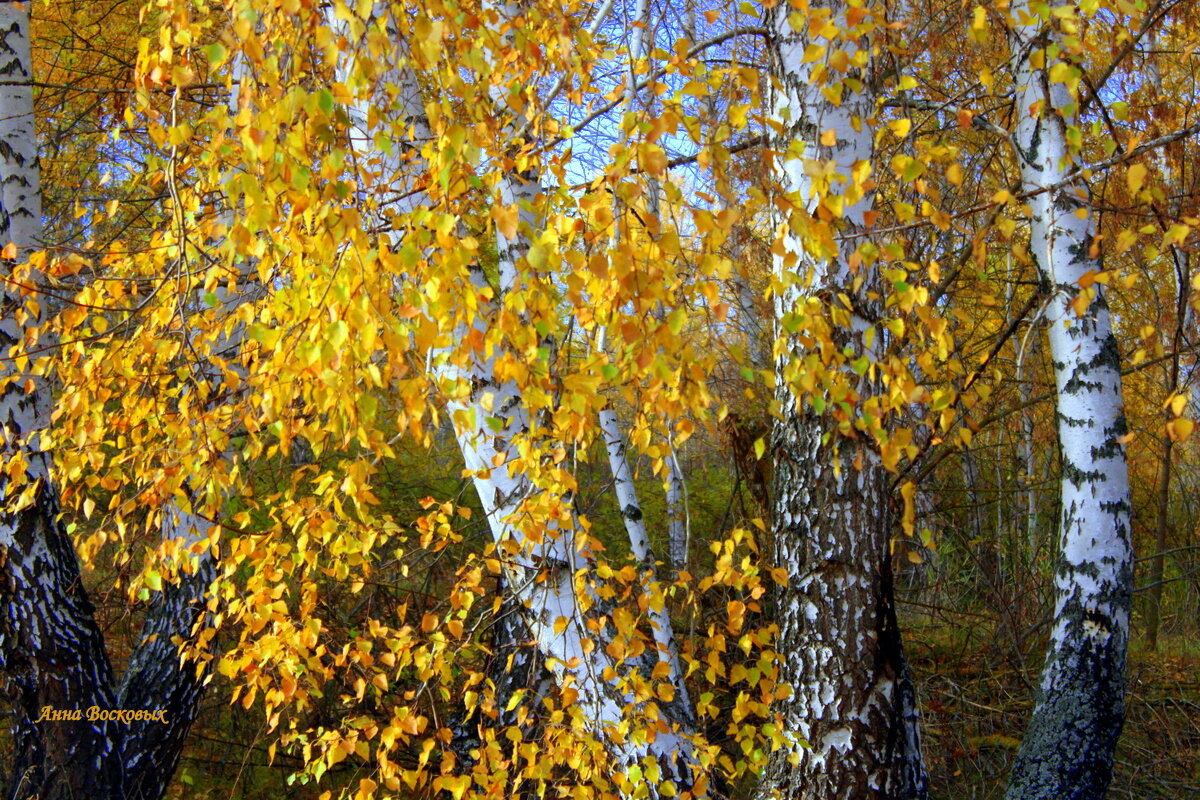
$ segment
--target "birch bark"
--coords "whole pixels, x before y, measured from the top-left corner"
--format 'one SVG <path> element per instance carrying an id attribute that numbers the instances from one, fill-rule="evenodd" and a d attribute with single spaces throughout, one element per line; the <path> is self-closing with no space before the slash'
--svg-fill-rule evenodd
<path id="1" fill-rule="evenodd" d="M 1084 183 L 1066 180 L 1077 158 L 1068 145 L 1068 131 L 1077 124 L 1074 98 L 1055 70 L 1062 35 L 1048 11 L 1022 1 L 1013 5 L 1014 23 L 1010 30 L 1011 64 L 1016 84 L 1014 137 L 1024 190 L 1030 195 L 1031 249 L 1042 279 L 1055 294 L 1047 311 L 1050 351 L 1056 379 L 1058 432 L 1062 464 L 1061 501 L 1055 618 L 1034 713 L 1015 762 L 1007 796 L 1011 800 L 1103 798 L 1111 778 L 1113 754 L 1124 716 L 1125 673 L 1133 563 L 1130 536 L 1130 495 L 1123 437 L 1126 432 L 1118 351 L 1102 285 L 1081 289 L 1080 280 L 1090 271 L 1103 269 L 1093 242 L 1093 220 Z"/>
<path id="2" fill-rule="evenodd" d="M 627 680 L 641 659 L 616 657 L 612 645 L 621 638 L 591 586 L 596 562 L 583 541 L 578 540 L 570 494 L 550 492 L 536 483 L 537 455 L 536 426 L 515 380 L 497 378 L 496 364 L 503 356 L 524 357 L 511 349 L 497 325 L 505 297 L 521 287 L 523 263 L 538 221 L 534 209 L 541 187 L 537 173 L 513 171 L 503 175 L 498 188 L 500 204 L 518 207 L 518 227 L 512 237 L 497 231 L 498 284 L 494 299 L 485 298 L 492 291 L 479 263 L 470 266 L 470 288 L 477 293 L 476 312 L 468 324 L 476 336 L 459 335 L 486 343 L 483 348 L 464 354 L 449 350 L 434 357 L 458 444 L 499 551 L 504 555 L 505 578 L 528 631 L 559 687 L 573 696 L 586 724 L 611 755 L 615 771 L 629 778 L 625 791 L 659 796 L 665 780 L 687 789 L 692 786 L 692 747 L 679 702 L 658 702 L 658 726 L 653 737 L 627 736 L 631 719 L 649 711 L 646 702 L 639 702 Z M 424 113 L 418 76 L 406 66 L 388 78 L 399 87 L 398 109 L 417 141 L 433 136 Z M 416 163 L 387 165 L 380 174 L 399 177 L 390 187 L 406 204 L 380 209 L 388 217 L 419 206 L 427 199 L 404 181 L 423 170 L 419 155 Z M 350 111 L 357 128 L 351 141 L 361 159 L 377 159 L 366 123 L 369 110 L 365 105 Z M 513 2 L 494 7 L 497 40 L 503 42 L 507 26 L 520 12 Z M 638 779 L 647 761 L 657 766 L 658 780 Z M 343 62 L 348 75 L 354 71 L 353 57 Z M 518 136 L 519 119 L 506 129 Z M 375 17 L 385 20 L 386 10 L 377 6 Z M 331 17 L 331 25 L 346 30 L 340 21 Z M 493 98 L 503 108 L 502 96 Z"/>
<path id="3" fill-rule="evenodd" d="M 4 506 L 0 518 L 0 550 L 4 612 L 0 622 L 0 670 L 4 677 L 4 690 L 13 705 L 14 757 L 6 795 L 10 798 L 42 797 L 46 800 L 108 793 L 121 784 L 117 724 L 86 720 L 45 720 L 40 710 L 112 707 L 112 670 L 82 582 L 73 544 L 59 518 L 58 494 L 50 475 L 50 454 L 40 447 L 40 434 L 49 423 L 50 391 L 43 379 L 21 373 L 11 360 L 4 360 L 0 412 L 4 460 L 8 466 L 0 484 Z M 28 5 L 9 3 L 0 5 L 0 71 L 7 79 L 0 95 L 0 241 L 16 245 L 16 254 L 5 259 L 5 274 L 40 246 L 42 212 L 33 107 Z M 6 281 L 0 296 L 0 345 L 5 353 L 26 339 L 26 331 L 41 319 L 22 320 L 25 298 Z M 25 380 L 33 380 L 34 392 L 25 391 Z"/>
<path id="4" fill-rule="evenodd" d="M 163 797 L 194 714 L 200 688 L 192 665 L 181 667 L 172 634 L 191 635 L 190 610 L 207 587 L 212 571 L 200 570 L 163 594 L 147 619 L 147 629 L 161 636 L 141 639 L 121 689 L 115 687 L 113 672 L 86 593 L 72 541 L 63 524 L 51 469 L 51 454 L 42 447 L 42 433 L 48 428 L 51 396 L 44 377 L 23 373 L 24 367 L 7 359 L 0 375 L 0 423 L 6 468 L 0 487 L 0 599 L 0 664 L 4 693 L 13 705 L 13 762 L 4 796 L 14 799 L 69 800 L 81 797 L 152 800 Z M 0 5 L 0 73 L 6 77 L 0 96 L 0 243 L 16 246 L 1 268 L 7 273 L 38 249 L 42 232 L 42 214 L 33 103 L 28 3 L 4 3 Z M 32 344 L 30 330 L 44 320 L 41 311 L 30 317 L 25 297 L 8 282 L 0 295 L 0 344 L 6 353 L 19 343 Z M 166 722 L 128 725 L 87 713 L 122 708 L 164 710 Z M 167 515 L 163 534 L 172 534 L 179 519 Z M 23 279 L 36 287 L 43 277 L 35 271 Z"/>
<path id="5" fill-rule="evenodd" d="M 807 352 L 794 332 L 811 297 L 833 302 L 839 292 L 851 297 L 851 307 L 831 310 L 833 346 L 870 358 L 867 319 L 880 297 L 872 267 L 855 255 L 874 199 L 862 180 L 873 154 L 871 118 L 875 112 L 867 30 L 847 21 L 850 5 L 836 2 L 810 7 L 809 18 L 824 16 L 828 31 L 810 39 L 811 21 L 787 7 L 768 9 L 769 48 L 775 91 L 770 123 L 775 131 L 776 178 L 784 195 L 779 207 L 791 208 L 775 246 L 776 383 L 780 412 L 774 431 L 774 559 L 789 572 L 789 583 L 775 592 L 782 683 L 790 684 L 794 695 L 780 707 L 785 730 L 795 743 L 773 753 L 759 787 L 759 797 L 818 798 L 916 798 L 926 796 L 926 777 L 920 754 L 915 702 L 896 624 L 889 553 L 888 476 L 864 435 L 844 436 L 830 414 L 817 413 L 796 384 Z M 834 209 L 842 242 L 802 240 L 813 217 Z M 874 390 L 865 374 L 854 387 L 859 396 L 868 397 Z M 807 45 L 818 43 L 826 48 L 816 61 L 804 58 Z M 835 67 L 838 51 L 846 55 L 846 70 Z M 833 174 L 827 185 L 814 177 Z"/>

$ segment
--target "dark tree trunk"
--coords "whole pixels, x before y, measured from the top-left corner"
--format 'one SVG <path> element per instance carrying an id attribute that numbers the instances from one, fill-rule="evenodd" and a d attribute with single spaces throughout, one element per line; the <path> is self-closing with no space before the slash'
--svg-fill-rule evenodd
<path id="1" fill-rule="evenodd" d="M 121 760 L 125 773 L 126 796 L 132 800 L 154 800 L 164 796 L 177 767 L 189 729 L 196 718 L 205 689 L 203 671 L 198 676 L 195 661 L 180 662 L 178 641 L 192 642 L 205 620 L 205 603 L 208 588 L 215 578 L 215 560 L 206 553 L 189 573 L 180 572 L 178 583 L 167 585 L 155 598 L 146 618 L 137 648 L 122 679 L 117 699 L 120 709 L 162 709 L 166 720 L 135 720 L 126 727 L 121 742 Z"/>

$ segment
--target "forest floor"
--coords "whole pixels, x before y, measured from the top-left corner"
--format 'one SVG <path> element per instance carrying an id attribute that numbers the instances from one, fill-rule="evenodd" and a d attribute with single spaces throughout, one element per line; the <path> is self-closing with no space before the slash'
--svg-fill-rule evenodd
<path id="1" fill-rule="evenodd" d="M 1033 632 L 1014 644 L 1014 637 L 996 627 L 994 615 L 939 608 L 933 613 L 912 613 L 917 604 L 904 603 L 901 624 L 918 691 L 924 725 L 924 755 L 930 770 L 934 800 L 999 800 L 1003 797 L 1012 761 L 1029 718 L 1044 645 Z M 1144 650 L 1136 630 L 1130 653 L 1127 719 L 1117 752 L 1117 767 L 1108 800 L 1187 800 L 1200 797 L 1200 638 L 1194 634 L 1164 636 L 1156 653 Z M 273 766 L 267 766 L 267 735 L 261 715 L 244 713 L 239 705 L 231 706 L 219 683 L 205 700 L 205 711 L 191 738 L 171 797 L 177 800 L 257 800 L 268 797 L 313 800 L 326 788 L 288 783 L 288 774 L 300 765 L 294 755 L 279 754 Z"/>
<path id="2" fill-rule="evenodd" d="M 1031 709 L 1041 659 L 1018 655 L 1010 637 L 996 636 L 987 624 L 950 629 L 926 619 L 929 627 L 909 624 L 906 644 L 918 689 L 925 725 L 924 753 L 931 772 L 933 797 L 960 800 L 1002 799 L 1011 764 Z M 1128 714 L 1117 752 L 1117 763 L 1109 800 L 1200 798 L 1200 644 L 1194 636 L 1163 636 L 1156 652 L 1146 651 L 1137 640 L 1130 646 Z"/>

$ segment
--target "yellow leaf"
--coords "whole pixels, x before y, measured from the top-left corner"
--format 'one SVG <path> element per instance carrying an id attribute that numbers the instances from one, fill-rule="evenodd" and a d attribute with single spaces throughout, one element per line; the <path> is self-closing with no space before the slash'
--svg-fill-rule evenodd
<path id="1" fill-rule="evenodd" d="M 985 9 L 981 6 L 975 6 L 973 13 L 973 18 L 970 30 L 970 35 L 973 40 L 977 42 L 986 42 L 987 36 L 988 22 Z"/>
<path id="2" fill-rule="evenodd" d="M 1086 312 L 1090 304 L 1090 299 L 1087 291 L 1082 291 L 1072 299 L 1070 305 L 1077 316 L 1082 317 Z"/>
<path id="3" fill-rule="evenodd" d="M 518 209 L 516 205 L 508 206 L 494 205 L 491 209 L 491 215 L 497 224 L 497 228 L 503 237 L 511 241 L 515 239 L 518 226 Z"/>
<path id="4" fill-rule="evenodd" d="M 1187 418 L 1181 417 L 1167 422 L 1167 431 L 1169 439 L 1173 442 L 1181 443 L 1186 441 L 1192 433 L 1195 427 L 1195 423 Z"/>
<path id="5" fill-rule="evenodd" d="M 915 509 L 914 498 L 916 487 L 912 481 L 906 481 L 901 488 L 901 493 L 903 501 L 902 526 L 906 535 L 913 536 L 915 529 Z"/>
<path id="6" fill-rule="evenodd" d="M 662 147 L 646 143 L 639 145 L 638 159 L 640 167 L 646 172 L 656 175 L 662 174 L 668 168 L 668 158 Z"/>
<path id="7" fill-rule="evenodd" d="M 1129 190 L 1131 194 L 1137 194 L 1144 184 L 1148 169 L 1142 164 L 1135 164 L 1129 167 L 1126 177 Z"/>

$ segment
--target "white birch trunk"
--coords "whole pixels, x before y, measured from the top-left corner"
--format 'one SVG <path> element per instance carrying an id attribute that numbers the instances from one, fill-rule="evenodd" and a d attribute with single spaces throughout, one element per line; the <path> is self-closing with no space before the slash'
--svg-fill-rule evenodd
<path id="1" fill-rule="evenodd" d="M 668 471 L 666 490 L 666 506 L 668 530 L 668 552 L 672 573 L 676 578 L 680 572 L 688 569 L 689 546 L 690 542 L 689 527 L 689 514 L 687 500 L 687 489 L 683 471 L 679 461 L 678 454 L 672 442 L 666 442 L 670 450 L 665 463 Z"/>
<path id="2" fill-rule="evenodd" d="M 1023 0 L 1012 7 L 1016 22 L 1010 31 L 1011 61 L 1016 83 L 1014 134 L 1024 190 L 1030 194 L 1031 251 L 1041 275 L 1055 293 L 1047 312 L 1050 348 L 1056 378 L 1058 431 L 1062 462 L 1060 548 L 1057 571 L 1055 620 L 1033 717 L 1018 754 L 1007 795 L 1010 800 L 1102 799 L 1111 777 L 1114 749 L 1124 716 L 1125 671 L 1133 564 L 1130 537 L 1130 497 L 1123 435 L 1127 432 L 1122 401 L 1119 355 L 1101 285 L 1093 285 L 1095 295 L 1085 308 L 1071 306 L 1081 292 L 1080 279 L 1103 266 L 1093 252 L 1093 222 L 1083 181 L 1064 182 L 1076 159 L 1067 146 L 1067 127 L 1077 124 L 1073 100 L 1064 84 L 1049 81 L 1054 59 L 1044 49 L 1058 42 L 1057 25 L 1046 22 Z"/>
<path id="3" fill-rule="evenodd" d="M 793 311 L 812 294 L 835 298 L 839 291 L 853 297 L 850 325 L 833 331 L 835 344 L 872 356 L 862 337 L 869 324 L 858 311 L 877 307 L 878 282 L 869 264 L 852 271 L 852 256 L 864 233 L 873 195 L 855 187 L 852 172 L 872 159 L 874 101 L 867 67 L 851 69 L 837 105 L 821 91 L 841 76 L 827 62 L 837 48 L 851 56 L 872 45 L 863 37 L 835 38 L 822 58 L 805 64 L 807 30 L 793 31 L 786 8 L 767 10 L 773 77 L 780 82 L 771 114 L 781 133 L 776 141 L 776 177 L 793 212 L 784 219 L 775 263 L 777 396 L 782 416 L 775 427 L 774 562 L 789 571 L 789 583 L 775 592 L 782 683 L 790 684 L 794 695 L 780 706 L 784 731 L 796 743 L 773 753 L 759 786 L 758 797 L 842 799 L 925 797 L 927 781 L 920 755 L 915 700 L 896 625 L 889 551 L 888 478 L 874 449 L 859 438 L 842 437 L 830 417 L 814 412 L 794 386 L 796 369 L 806 353 L 797 339 L 786 332 Z M 815 257 L 799 236 L 821 197 L 842 197 L 840 232 L 846 236 L 835 256 Z M 810 177 L 823 161 L 843 180 L 822 189 Z M 834 25 L 845 32 L 847 4 L 827 3 Z M 877 390 L 864 376 L 857 387 L 863 397 Z M 818 144 L 832 130 L 833 145 Z M 829 68 L 826 78 L 813 70 Z M 857 92 L 849 81 L 862 80 Z"/>
<path id="4" fill-rule="evenodd" d="M 13 754 L 6 797 L 57 800 L 72 796 L 104 796 L 120 783 L 119 724 L 105 722 L 40 720 L 42 708 L 85 709 L 93 705 L 112 707 L 112 670 L 82 582 L 72 540 L 59 519 L 58 492 L 51 479 L 50 454 L 41 448 L 40 433 L 49 425 L 50 391 L 44 379 L 24 373 L 23 365 L 7 359 L 0 364 L 0 421 L 3 459 L 7 467 L 0 482 L 0 600 L 4 601 L 0 629 L 0 671 L 5 695 L 12 704 Z M 1 268 L 6 275 L 41 246 L 42 210 L 32 91 L 29 5 L 3 2 L 0 6 L 0 72 L 6 80 L 0 88 L 0 247 L 7 251 Z M 20 317 L 26 298 L 8 282 L 0 290 L 0 355 L 8 355 L 12 347 L 28 342 L 26 330 L 42 321 L 44 312 L 31 319 Z M 42 279 L 35 271 L 26 280 L 35 285 Z"/>
<path id="5" fill-rule="evenodd" d="M 647 710 L 624 679 L 640 664 L 611 656 L 610 646 L 624 637 L 612 630 L 611 620 L 602 620 L 599 635 L 587 627 L 605 612 L 589 587 L 595 564 L 583 541 L 577 540 L 571 498 L 539 488 L 526 470 L 515 468 L 537 448 L 528 436 L 532 426 L 518 384 L 495 378 L 495 365 L 505 346 L 489 335 L 497 304 L 479 297 L 473 326 L 490 344 L 487 352 L 472 352 L 464 362 L 452 352 L 441 353 L 435 369 L 443 385 L 456 438 L 503 562 L 507 581 L 529 631 L 560 688 L 573 694 L 587 726 L 611 753 L 615 769 L 633 779 L 627 792 L 638 791 L 636 776 L 647 759 L 657 764 L 660 780 L 645 787 L 651 797 L 659 797 L 664 780 L 689 789 L 692 746 L 670 703 L 659 703 L 657 736 L 640 739 L 620 732 Z M 500 201 L 521 206 L 518 230 L 511 239 L 498 233 L 500 300 L 519 283 L 518 265 L 529 248 L 528 235 L 536 221 L 532 206 L 541 189 L 536 175 L 511 173 L 500 182 Z M 415 75 L 407 68 L 390 78 L 401 88 L 400 110 L 418 140 L 430 135 Z M 406 205 L 381 208 L 384 215 L 418 207 L 427 200 L 406 182 L 421 169 L 410 162 L 384 173 Z M 369 132 L 351 139 L 360 158 L 377 159 Z M 472 288 L 481 294 L 487 284 L 481 266 L 472 266 Z M 500 18 L 517 13 L 515 4 L 500 8 Z M 353 71 L 353 57 L 343 62 L 348 75 Z M 364 106 L 358 115 L 365 121 L 367 110 Z"/>
<path id="6" fill-rule="evenodd" d="M 640 566 L 643 590 L 648 594 L 648 614 L 657 651 L 656 661 L 667 665 L 669 680 L 673 686 L 677 704 L 690 728 L 694 723 L 691 713 L 691 705 L 677 653 L 669 611 L 661 594 L 661 586 L 658 581 L 655 560 L 627 457 L 627 448 L 615 413 L 609 407 L 600 412 L 599 419 L 620 510 L 629 540 L 632 554 Z"/>

